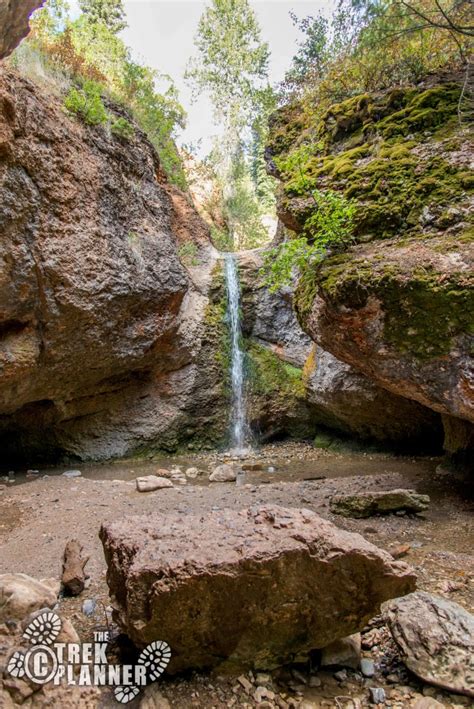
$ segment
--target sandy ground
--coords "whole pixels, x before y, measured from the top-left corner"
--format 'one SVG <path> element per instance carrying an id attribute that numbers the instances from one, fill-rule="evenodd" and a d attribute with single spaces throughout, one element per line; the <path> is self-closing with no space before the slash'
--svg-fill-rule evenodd
<path id="1" fill-rule="evenodd" d="M 109 605 L 103 556 L 98 534 L 101 523 L 137 513 L 177 511 L 183 514 L 231 506 L 242 508 L 269 502 L 291 507 L 307 507 L 347 530 L 361 533 L 379 547 L 391 551 L 403 544 L 410 547 L 404 560 L 416 568 L 419 587 L 458 602 L 472 612 L 474 608 L 474 522 L 469 487 L 439 470 L 439 460 L 403 458 L 380 454 L 335 454 L 292 444 L 288 446 L 272 446 L 261 451 L 258 461 L 276 468 L 274 474 L 264 470 L 247 473 L 245 484 L 219 483 L 208 485 L 203 482 L 143 494 L 137 492 L 133 480 L 138 475 L 153 472 L 164 463 L 127 461 L 114 466 L 76 466 L 84 472 L 82 477 L 66 478 L 59 474 L 67 468 L 47 471 L 50 477 L 37 476 L 0 490 L 0 573 L 21 571 L 38 578 L 60 576 L 63 547 L 72 536 L 80 539 L 89 557 L 90 584 L 78 599 L 61 599 L 59 612 L 71 620 L 83 641 L 92 639 L 93 632 L 106 626 L 106 609 Z M 434 697 L 445 707 L 471 706 L 470 700 L 422 684 L 404 670 L 388 633 L 379 623 L 374 644 L 370 648 L 371 629 L 367 628 L 364 655 L 373 659 L 377 667 L 376 676 L 369 680 L 350 670 L 346 679 L 335 678 L 333 672 L 319 672 L 320 686 L 303 670 L 303 676 L 286 669 L 266 682 L 274 697 L 259 703 L 253 695 L 260 679 L 250 676 L 254 689 L 246 689 L 238 679 L 201 675 L 162 680 L 152 707 L 167 707 L 165 697 L 173 709 L 275 706 L 323 707 L 355 708 L 369 706 L 369 687 L 384 687 L 387 707 L 411 707 L 424 695 Z M 430 494 L 432 500 L 429 510 L 423 516 L 393 515 L 362 520 L 351 520 L 331 515 L 328 499 L 336 493 L 407 487 Z M 81 610 L 85 599 L 97 600 L 95 613 L 89 618 Z M 209 468 L 217 459 L 217 455 L 193 459 L 198 467 Z M 119 707 L 105 691 L 100 706 Z M 184 468 L 193 461 L 173 459 Z"/>

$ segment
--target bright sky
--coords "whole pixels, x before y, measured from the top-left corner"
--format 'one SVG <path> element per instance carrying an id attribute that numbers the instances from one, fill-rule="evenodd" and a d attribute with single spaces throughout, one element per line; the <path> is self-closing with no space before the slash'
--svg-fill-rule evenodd
<path id="1" fill-rule="evenodd" d="M 123 35 L 126 44 L 131 47 L 135 58 L 172 77 L 179 91 L 181 102 L 188 114 L 188 126 L 177 139 L 180 144 L 196 144 L 202 139 L 201 152 L 206 153 L 210 146 L 210 138 L 219 130 L 213 125 L 212 108 L 204 96 L 192 105 L 190 89 L 183 79 L 187 62 L 194 52 L 193 41 L 200 17 L 208 2 L 204 0 L 125 0 L 128 26 Z M 300 34 L 291 21 L 288 13 L 292 10 L 300 17 L 316 13 L 320 10 L 328 14 L 334 4 L 334 0 L 249 0 L 261 24 L 263 38 L 268 42 L 271 50 L 270 81 L 275 83 L 281 80 L 293 57 Z M 70 2 L 73 12 L 77 14 L 77 0 Z"/>

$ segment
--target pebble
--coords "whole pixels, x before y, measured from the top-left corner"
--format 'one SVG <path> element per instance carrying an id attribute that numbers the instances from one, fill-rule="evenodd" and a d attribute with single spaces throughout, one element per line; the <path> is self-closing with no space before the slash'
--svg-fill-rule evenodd
<path id="1" fill-rule="evenodd" d="M 386 699 L 385 692 L 383 688 L 378 688 L 370 687 L 369 690 L 370 696 L 370 700 L 372 704 L 384 704 Z"/>
<path id="2" fill-rule="evenodd" d="M 360 662 L 360 671 L 365 677 L 370 678 L 374 676 L 375 672 L 375 668 L 374 661 L 368 658 L 362 658 Z"/>
<path id="3" fill-rule="evenodd" d="M 309 687 L 314 688 L 320 687 L 322 684 L 322 683 L 321 679 L 317 676 L 311 676 L 309 680 Z"/>
<path id="4" fill-rule="evenodd" d="M 270 674 L 266 673 L 257 673 L 256 676 L 256 681 L 258 685 L 265 685 L 271 682 L 271 678 Z"/>
<path id="5" fill-rule="evenodd" d="M 94 599 L 86 599 L 83 603 L 82 607 L 82 611 L 86 616 L 90 616 L 94 614 L 97 603 L 98 602 Z"/>
<path id="6" fill-rule="evenodd" d="M 65 477 L 72 478 L 80 477 L 82 475 L 81 471 L 77 470 L 70 470 L 63 472 L 63 474 L 61 474 Z"/>
<path id="7" fill-rule="evenodd" d="M 248 694 L 250 694 L 251 693 L 253 689 L 253 685 L 245 675 L 242 675 L 237 678 L 237 680 L 239 683 Z"/>
<path id="8" fill-rule="evenodd" d="M 347 679 L 347 672 L 344 668 L 342 670 L 335 672 L 333 676 L 337 681 L 342 682 L 346 681 Z"/>

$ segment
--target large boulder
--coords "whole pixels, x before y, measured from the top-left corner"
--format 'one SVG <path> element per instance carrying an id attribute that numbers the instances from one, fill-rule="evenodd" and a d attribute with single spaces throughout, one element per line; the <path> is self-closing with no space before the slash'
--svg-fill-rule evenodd
<path id="1" fill-rule="evenodd" d="M 102 526 L 100 534 L 108 567 L 107 578 L 119 625 L 139 647 L 159 638 L 169 643 L 173 655 L 168 669 L 173 673 L 189 668 L 207 668 L 219 666 L 222 671 L 246 668 L 270 669 L 288 661 L 306 657 L 308 651 L 326 646 L 334 640 L 358 632 L 377 612 L 382 601 L 413 591 L 416 577 L 404 563 L 393 561 L 391 557 L 358 535 L 343 531 L 308 510 L 266 506 L 239 511 L 228 509 L 201 515 L 152 515 L 129 518 Z"/>
<path id="2" fill-rule="evenodd" d="M 93 459 L 124 455 L 139 449 L 172 449 L 196 436 L 212 444 L 225 430 L 222 368 L 217 357 L 225 324 L 208 316 L 226 298 L 222 286 L 213 289 L 221 271 L 217 254 L 210 246 L 207 229 L 185 197 L 166 183 L 155 149 L 134 123 L 134 138 L 125 142 L 102 126 L 91 127 L 66 115 L 61 97 L 46 94 L 30 82 L 3 67 L 0 71 L 0 373 L 0 440 L 4 454 L 51 457 L 61 453 Z M 197 266 L 182 263 L 181 245 L 193 240 Z M 114 116 L 125 115 L 121 108 L 109 102 L 107 108 Z"/>
<path id="3" fill-rule="evenodd" d="M 2 59 L 10 54 L 24 37 L 29 33 L 29 18 L 32 12 L 44 4 L 45 0 L 0 0 L 0 59 Z"/>
<path id="4" fill-rule="evenodd" d="M 269 169 L 281 179 L 278 211 L 281 219 L 293 231 L 312 235 L 316 204 L 311 189 L 295 191 L 295 177 L 351 200 L 354 212 L 350 247 L 343 253 L 328 252 L 322 262 L 309 264 L 303 271 L 294 297 L 301 327 L 319 346 L 396 396 L 408 398 L 443 415 L 474 422 L 472 350 L 472 315 L 474 308 L 472 233 L 474 217 L 472 194 L 472 147 L 457 114 L 465 76 L 441 77 L 431 76 L 415 85 L 352 97 L 315 113 L 308 113 L 296 102 L 279 110 L 272 119 L 268 152 Z M 304 141 L 308 158 L 289 161 Z M 462 452 L 472 433 L 464 435 Z"/>
<path id="5" fill-rule="evenodd" d="M 425 592 L 416 592 L 386 604 L 383 612 L 384 618 L 401 653 L 403 661 L 410 670 L 424 681 L 444 688 L 449 691 L 462 693 L 474 698 L 474 616 L 456 603 Z"/>
<path id="6" fill-rule="evenodd" d="M 292 303 L 293 296 L 292 289 L 288 287 L 273 292 L 266 284 L 262 271 L 266 253 L 264 249 L 239 253 L 238 260 L 242 291 L 242 326 L 247 345 L 250 377 L 249 406 L 252 426 L 265 435 L 286 433 L 313 436 L 317 426 L 321 425 L 365 439 L 394 442 L 420 442 L 443 440 L 440 416 L 417 402 L 398 396 L 375 383 L 372 379 L 315 344 L 303 330 L 296 316 Z"/>

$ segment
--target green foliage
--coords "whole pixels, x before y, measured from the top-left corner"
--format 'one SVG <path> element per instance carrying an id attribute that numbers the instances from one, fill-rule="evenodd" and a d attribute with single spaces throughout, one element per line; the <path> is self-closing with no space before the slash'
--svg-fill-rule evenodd
<path id="1" fill-rule="evenodd" d="M 265 117 L 273 104 L 273 95 L 268 86 L 268 68 L 269 52 L 268 45 L 262 41 L 257 18 L 247 0 L 213 0 L 201 17 L 195 43 L 199 54 L 188 66 L 187 77 L 193 84 L 196 92 L 208 92 L 214 107 L 216 122 L 223 126 L 224 134 L 219 137 L 210 158 L 222 185 L 223 207 L 230 236 L 235 248 L 254 245 L 268 238 L 262 222 L 262 205 L 264 201 L 270 203 L 271 182 L 264 178 L 262 167 L 265 134 L 263 128 Z M 249 143 L 253 148 L 253 183 L 250 177 Z M 252 126 L 254 133 L 252 142 L 251 133 Z"/>
<path id="2" fill-rule="evenodd" d="M 312 112 L 325 110 L 330 104 L 360 93 L 382 89 L 398 84 L 415 83 L 425 76 L 444 68 L 450 68 L 468 60 L 470 36 L 474 36 L 474 31 L 469 22 L 469 2 L 465 0 L 452 4 L 449 0 L 340 0 L 329 23 L 321 15 L 294 21 L 303 33 L 303 39 L 282 87 L 283 93 L 303 95 L 308 109 Z"/>
<path id="3" fill-rule="evenodd" d="M 78 115 L 87 125 L 96 126 L 107 123 L 108 115 L 102 100 L 101 93 L 101 86 L 90 80 L 84 82 L 82 88 L 71 88 L 64 101 L 65 108 L 71 113 Z"/>
<path id="4" fill-rule="evenodd" d="M 31 72 L 34 78 L 41 74 L 46 74 L 55 82 L 60 77 L 60 91 L 64 82 L 75 85 L 65 100 L 69 110 L 83 117 L 87 115 L 99 123 L 104 122 L 97 96 L 91 97 L 93 106 L 86 106 L 84 91 L 74 87 L 89 80 L 100 86 L 101 92 L 128 109 L 141 128 L 145 131 L 159 154 L 161 165 L 171 182 L 182 188 L 187 187 L 181 160 L 174 141 L 176 130 L 184 126 L 185 114 L 178 101 L 176 89 L 169 77 L 160 75 L 155 71 L 134 61 L 129 50 L 117 33 L 123 23 L 123 9 L 121 0 L 83 0 L 83 14 L 73 21 L 67 16 L 68 6 L 64 0 L 48 0 L 43 9 L 34 14 L 32 21 L 32 32 L 26 41 L 17 49 L 17 54 L 25 54 L 25 47 L 31 55 L 35 54 L 42 71 Z M 125 138 L 132 135 L 119 118 L 111 127 L 114 133 Z M 23 63 L 21 69 L 29 72 L 34 65 L 30 58 L 27 67 Z M 164 91 L 157 91 L 158 82 L 165 84 Z"/>
<path id="5" fill-rule="evenodd" d="M 255 188 L 251 178 L 249 167 L 242 153 L 238 158 L 234 158 L 233 170 L 230 176 L 233 188 L 224 203 L 224 214 L 233 238 L 233 245 L 236 250 L 259 247 L 268 240 L 268 234 L 262 222 L 262 209 L 255 192 Z"/>
<path id="6" fill-rule="evenodd" d="M 123 5 L 123 0 L 79 0 L 79 6 L 89 22 L 96 24 L 103 23 L 114 35 L 127 27 L 125 19 L 125 11 Z"/>
<path id="7" fill-rule="evenodd" d="M 191 62 L 187 72 L 188 78 L 192 80 L 197 90 L 208 92 L 214 106 L 218 120 L 224 120 L 227 126 L 238 130 L 250 123 L 249 119 L 254 113 L 259 91 L 267 77 L 269 54 L 268 45 L 262 41 L 257 19 L 247 0 L 212 0 L 211 5 L 205 9 L 199 23 L 195 44 L 198 51 L 198 57 Z"/>
<path id="8" fill-rule="evenodd" d="M 200 262 L 198 258 L 198 248 L 196 244 L 191 241 L 187 241 L 179 246 L 178 253 L 181 260 L 185 265 L 194 267 L 199 265 Z"/>
<path id="9" fill-rule="evenodd" d="M 135 131 L 131 123 L 124 118 L 121 117 L 112 122 L 111 127 L 111 132 L 118 137 L 125 140 L 132 140 L 135 134 Z"/>
<path id="10" fill-rule="evenodd" d="M 355 205 L 336 192 L 312 190 L 312 195 L 316 208 L 306 222 L 303 236 L 293 238 L 270 250 L 266 255 L 263 270 L 265 280 L 271 291 L 275 291 L 284 286 L 291 285 L 297 274 L 322 261 L 328 254 L 343 250 L 349 246 L 352 240 L 354 221 Z"/>
<path id="11" fill-rule="evenodd" d="M 211 239 L 214 245 L 218 250 L 223 251 L 232 251 L 233 247 L 233 242 L 228 232 L 220 228 L 214 224 L 210 224 Z"/>

